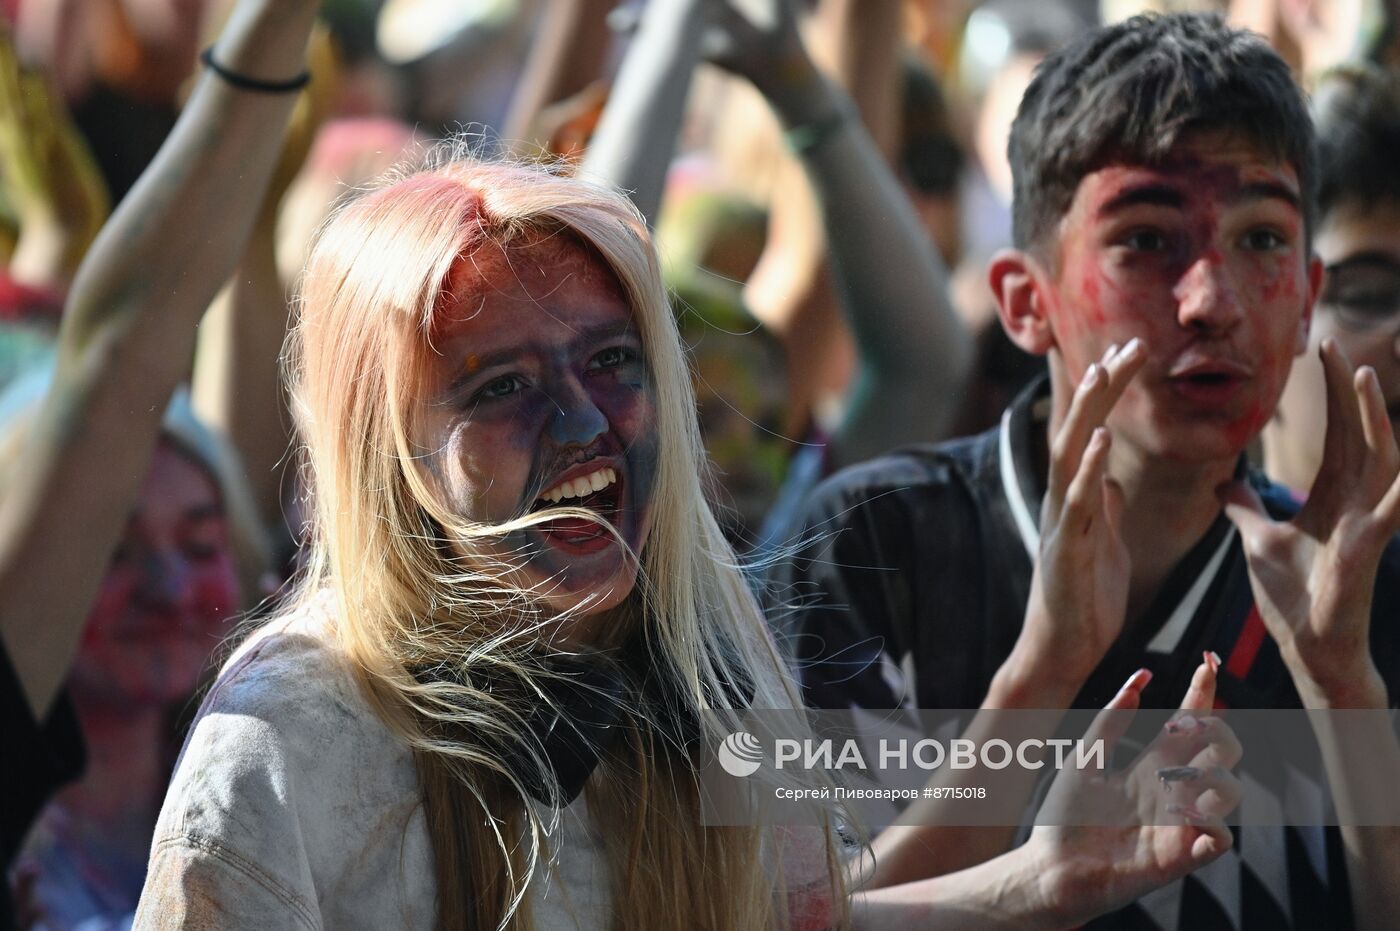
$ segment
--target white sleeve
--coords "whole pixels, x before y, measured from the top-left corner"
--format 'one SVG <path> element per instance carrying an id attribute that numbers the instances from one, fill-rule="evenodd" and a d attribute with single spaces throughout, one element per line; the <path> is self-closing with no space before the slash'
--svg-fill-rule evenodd
<path id="1" fill-rule="evenodd" d="M 132 931 L 227 929 L 255 929 L 261 931 L 319 931 L 321 924 L 315 906 L 245 857 L 216 843 L 187 836 L 171 835 L 158 840 L 153 848 L 146 881 Z"/>
<path id="2" fill-rule="evenodd" d="M 317 931 L 323 926 L 295 798 L 295 761 L 285 745 L 291 735 L 256 714 L 238 714 L 220 710 L 207 704 L 195 723 L 166 798 L 156 830 L 147 875 L 135 921 L 134 929 L 194 928 L 247 929 L 251 931 Z"/>
<path id="3" fill-rule="evenodd" d="M 431 929 L 436 911 L 435 876 L 416 769 L 410 751 L 372 714 L 342 661 L 318 639 L 280 626 L 244 647 L 215 683 L 194 722 L 161 811 L 135 928 L 214 928 L 253 931 L 314 931 L 323 927 Z"/>

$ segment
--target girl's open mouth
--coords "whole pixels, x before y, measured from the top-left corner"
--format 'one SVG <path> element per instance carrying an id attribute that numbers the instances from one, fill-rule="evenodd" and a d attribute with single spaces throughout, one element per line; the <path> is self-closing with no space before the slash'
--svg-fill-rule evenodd
<path id="1" fill-rule="evenodd" d="M 538 497 L 531 508 L 531 513 L 554 507 L 576 507 L 593 511 L 617 529 L 622 497 L 622 482 L 615 469 L 604 466 L 557 482 Z M 551 542 L 566 549 L 590 552 L 605 547 L 613 535 L 598 522 L 581 518 L 565 517 L 546 522 L 537 528 Z"/>

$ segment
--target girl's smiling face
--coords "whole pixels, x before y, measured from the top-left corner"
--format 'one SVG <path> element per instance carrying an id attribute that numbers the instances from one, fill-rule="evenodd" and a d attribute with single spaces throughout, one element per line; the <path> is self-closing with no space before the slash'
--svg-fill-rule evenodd
<path id="1" fill-rule="evenodd" d="M 658 456 L 654 399 L 641 337 L 617 278 L 596 255 L 570 236 L 556 234 L 505 248 L 487 244 L 461 260 L 435 326 L 415 438 L 429 484 L 450 513 L 473 523 L 503 523 L 553 505 L 586 507 L 606 517 L 626 545 L 597 524 L 580 519 L 562 519 L 473 541 L 468 548 L 490 564 L 507 569 L 502 581 L 535 594 L 551 609 L 593 614 L 615 607 L 631 592 L 650 525 L 650 500 Z"/>

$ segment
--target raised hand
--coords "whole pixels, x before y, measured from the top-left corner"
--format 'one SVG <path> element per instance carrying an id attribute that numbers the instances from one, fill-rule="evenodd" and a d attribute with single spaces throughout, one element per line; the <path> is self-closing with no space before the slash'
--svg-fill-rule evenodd
<path id="1" fill-rule="evenodd" d="M 28 284 L 66 287 L 109 212 L 110 199 L 96 163 L 45 76 L 20 67 L 9 30 L 0 26 L 0 185 L 18 216 L 20 237 L 12 271 Z"/>
<path id="2" fill-rule="evenodd" d="M 1121 348 L 1113 346 L 1085 374 L 1072 399 L 1066 418 L 1051 444 L 1047 492 L 1041 510 L 1040 545 L 1024 627 L 1008 663 L 1032 681 L 1056 684 L 1061 701 L 1069 701 L 1123 629 L 1130 573 L 1129 554 L 1121 536 L 1122 489 L 1106 474 L 1112 436 L 1104 425 L 1109 413 L 1147 357 L 1142 344 L 1136 339 Z"/>
<path id="3" fill-rule="evenodd" d="M 797 28 L 796 15 L 789 0 L 709 0 L 710 24 L 702 41 L 702 53 L 709 62 L 751 80 L 761 90 L 783 77 L 784 62 L 806 63 L 806 55 Z"/>
<path id="4" fill-rule="evenodd" d="M 1214 700 L 1218 659 L 1209 653 L 1197 670 L 1179 713 L 1126 770 L 1109 775 L 1066 769 L 1057 777 L 1027 844 L 1043 864 L 1045 905 L 1068 926 L 1124 905 L 1217 858 L 1231 846 L 1232 838 L 1223 820 L 1240 802 L 1241 786 L 1229 771 L 1242 756 L 1237 738 L 1223 720 L 1208 715 Z M 1102 739 L 1109 751 L 1129 728 L 1147 677 L 1141 672 L 1132 676 L 1086 734 L 1086 742 Z"/>
<path id="5" fill-rule="evenodd" d="M 1291 522 L 1276 522 L 1267 514 L 1257 494 L 1246 483 L 1235 481 L 1220 490 L 1227 514 L 1241 533 L 1255 597 L 1265 626 L 1278 645 L 1305 703 L 1346 706 L 1361 696 L 1385 695 L 1369 651 L 1369 628 L 1373 590 L 1382 550 L 1400 527 L 1400 459 L 1375 372 L 1367 366 L 1356 372 L 1334 342 L 1328 339 L 1320 348 L 1328 395 L 1324 459 L 1306 502 Z"/>

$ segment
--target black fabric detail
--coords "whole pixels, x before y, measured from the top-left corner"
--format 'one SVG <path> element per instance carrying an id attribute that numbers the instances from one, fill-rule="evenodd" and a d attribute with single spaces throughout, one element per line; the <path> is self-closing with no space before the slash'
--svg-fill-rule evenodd
<path id="1" fill-rule="evenodd" d="M 638 635 L 615 655 L 557 654 L 543 660 L 546 674 L 532 677 L 530 690 L 513 678 L 501 674 L 485 684 L 484 688 L 509 700 L 527 700 L 531 708 L 524 720 L 524 733 L 492 750 L 538 802 L 554 807 L 565 807 L 578 797 L 594 770 L 621 733 L 626 707 L 645 708 L 657 727 L 659 737 L 689 756 L 701 738 L 701 726 L 690 705 L 678 692 L 673 674 Z M 706 697 L 711 707 L 747 707 L 754 693 L 752 682 L 727 683 L 721 703 Z M 541 772 L 538 760 L 542 758 L 553 774 Z M 480 739 L 480 735 L 469 735 L 464 739 Z"/>
<path id="2" fill-rule="evenodd" d="M 60 693 L 44 721 L 37 721 L 4 646 L 0 642 L 0 734 L 4 734 L 7 762 L 0 771 L 0 931 L 16 927 L 7 874 L 30 828 L 49 798 L 60 786 L 78 779 L 86 767 L 86 750 L 78 720 L 65 691 Z"/>
<path id="3" fill-rule="evenodd" d="M 5 735 L 7 765 L 0 767 L 0 797 L 0 852 L 5 870 L 9 868 L 33 822 L 48 799 L 57 788 L 80 777 L 84 770 L 86 761 L 85 747 L 79 723 L 66 693 L 60 693 L 44 722 L 36 720 L 4 646 L 0 643 L 0 732 Z"/>

